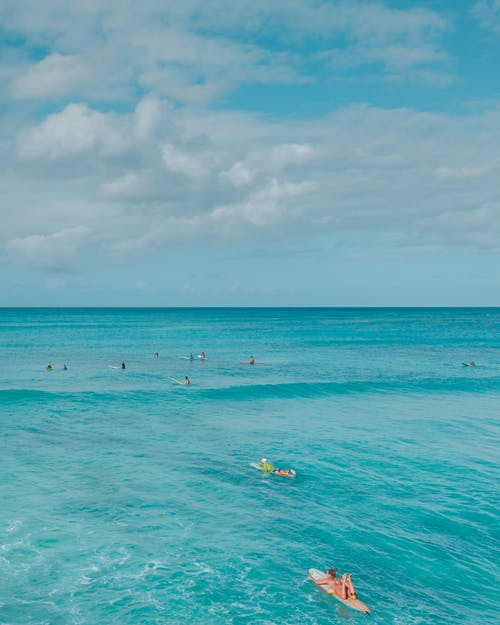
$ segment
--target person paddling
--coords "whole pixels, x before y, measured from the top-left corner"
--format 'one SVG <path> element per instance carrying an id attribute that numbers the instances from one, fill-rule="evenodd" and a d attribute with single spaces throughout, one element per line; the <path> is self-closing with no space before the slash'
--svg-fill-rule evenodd
<path id="1" fill-rule="evenodd" d="M 271 473 L 284 476 L 291 477 L 295 477 L 297 472 L 293 469 L 285 469 L 275 468 L 271 462 L 267 458 L 262 458 L 258 466 L 266 473 Z"/>

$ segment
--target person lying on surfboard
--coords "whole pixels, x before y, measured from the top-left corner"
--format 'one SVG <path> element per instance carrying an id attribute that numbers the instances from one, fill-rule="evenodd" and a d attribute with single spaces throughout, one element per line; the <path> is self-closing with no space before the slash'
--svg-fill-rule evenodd
<path id="1" fill-rule="evenodd" d="M 352 574 L 348 574 L 344 573 L 341 578 L 337 577 L 337 568 L 328 569 L 326 573 L 326 580 L 337 595 L 343 600 L 350 599 L 356 599 L 357 597 L 355 590 L 352 583 Z"/>
<path id="2" fill-rule="evenodd" d="M 279 475 L 287 476 L 291 476 L 295 477 L 296 473 L 293 469 L 287 469 L 285 470 L 277 468 L 274 468 L 272 463 L 268 460 L 266 458 L 262 458 L 258 466 L 266 473 L 271 473 Z"/>
<path id="3" fill-rule="evenodd" d="M 309 578 L 319 587 L 325 592 L 351 609 L 355 610 L 362 613 L 369 614 L 371 609 L 362 601 L 358 598 L 352 583 L 352 575 L 345 573 L 339 578 L 336 569 L 328 569 L 325 573 L 312 567 L 309 571 Z"/>

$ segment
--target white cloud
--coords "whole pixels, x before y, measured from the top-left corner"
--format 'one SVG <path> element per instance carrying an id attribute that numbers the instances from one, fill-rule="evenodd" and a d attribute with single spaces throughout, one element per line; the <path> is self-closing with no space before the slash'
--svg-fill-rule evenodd
<path id="1" fill-rule="evenodd" d="M 24 266 L 45 269 L 65 269 L 72 267 L 82 250 L 88 242 L 90 230 L 82 225 L 49 234 L 34 234 L 26 237 L 13 239 L 6 242 L 5 247 L 9 258 L 13 263 Z"/>
<path id="2" fill-rule="evenodd" d="M 153 136 L 168 120 L 169 108 L 167 103 L 154 94 L 149 94 L 142 99 L 137 105 L 135 111 L 135 134 L 139 140 L 143 140 Z"/>
<path id="3" fill-rule="evenodd" d="M 498 35 L 500 35 L 500 0 L 482 0 L 473 4 L 472 13 L 478 19 L 482 27 L 493 31 Z"/>
<path id="4" fill-rule="evenodd" d="M 15 79 L 12 86 L 12 92 L 15 98 L 24 99 L 35 99 L 44 98 L 52 100 L 69 93 L 80 90 L 93 82 L 91 69 L 87 67 L 80 57 L 71 55 L 64 56 L 58 53 L 54 53 L 31 66 L 22 74 Z"/>
<path id="5" fill-rule="evenodd" d="M 284 144 L 273 148 L 271 155 L 271 161 L 274 166 L 279 169 L 292 165 L 300 165 L 313 158 L 315 152 L 313 147 L 308 144 L 295 144 Z"/>
<path id="6" fill-rule="evenodd" d="M 451 24 L 435 11 L 418 8 L 397 9 L 381 2 L 337 2 L 309 0 L 285 0 L 244 2 L 187 0 L 181 4 L 150 0 L 140 3 L 52 0 L 48 2 L 3 0 L 10 30 L 29 41 L 25 52 L 8 55 L 0 72 L 5 79 L 5 97 L 16 97 L 3 121 L 0 143 L 0 183 L 8 190 L 0 207 L 1 224 L 0 243 L 6 246 L 11 262 L 52 267 L 70 266 L 87 247 L 117 256 L 178 244 L 182 240 L 208 236 L 232 242 L 239 237 L 300 236 L 315 232 L 356 238 L 363 231 L 376 241 L 391 235 L 398 243 L 413 232 L 420 243 L 460 241 L 472 247 L 492 244 L 488 233 L 496 232 L 500 218 L 492 207 L 498 207 L 500 117 L 494 106 L 484 114 L 468 110 L 461 118 L 406 109 L 337 104 L 350 101 L 342 87 L 369 71 L 371 81 L 390 80 L 445 85 L 454 79 L 448 70 L 452 63 L 442 44 Z M 304 109 L 304 120 L 227 110 L 234 100 L 251 109 L 264 100 L 259 85 L 271 85 L 273 94 L 279 84 L 303 85 L 321 74 L 321 80 L 343 77 L 333 98 L 336 112 L 321 118 Z M 476 3 L 477 15 L 493 17 L 497 2 Z M 466 228 L 445 227 L 455 213 Z M 48 50 L 43 60 L 29 59 L 36 48 Z M 40 117 L 55 97 L 58 111 Z"/>
<path id="7" fill-rule="evenodd" d="M 343 44 L 318 53 L 319 57 L 327 58 L 334 69 L 345 70 L 368 65 L 375 71 L 378 65 L 382 70 L 382 75 L 391 80 L 405 80 L 419 83 L 426 82 L 445 85 L 453 81 L 454 77 L 448 72 L 443 71 L 450 65 L 451 59 L 443 47 L 440 36 L 450 28 L 448 22 L 435 12 L 426 9 L 410 8 L 404 10 L 390 8 L 378 3 L 363 4 L 354 2 L 341 4 L 341 22 L 350 41 L 347 45 Z M 380 74 L 380 69 L 375 73 Z"/>
<path id="8" fill-rule="evenodd" d="M 144 197 L 144 188 L 147 181 L 140 173 L 134 172 L 128 172 L 123 175 L 113 180 L 107 181 L 100 185 L 98 192 L 101 197 L 108 199 L 112 199 L 131 200 Z"/>
<path id="9" fill-rule="evenodd" d="M 198 178 L 209 173 L 208 168 L 208 164 L 203 162 L 197 154 L 191 154 L 183 149 L 171 144 L 165 144 L 162 149 L 162 155 L 166 168 L 171 171 L 183 174 L 191 178 Z"/>
<path id="10" fill-rule="evenodd" d="M 307 181 L 298 183 L 280 182 L 273 178 L 267 187 L 256 191 L 245 201 L 229 205 L 217 206 L 212 212 L 210 218 L 225 232 L 229 234 L 233 233 L 238 234 L 248 224 L 261 228 L 266 226 L 278 224 L 293 214 L 294 206 L 287 203 L 295 198 L 305 195 L 314 189 L 314 185 Z"/>
<path id="11" fill-rule="evenodd" d="M 384 240 L 389 231 L 398 245 L 412 231 L 422 243 L 439 239 L 443 245 L 459 236 L 457 228 L 434 228 L 432 223 L 443 223 L 444 214 L 471 215 L 480 206 L 498 205 L 497 181 L 500 170 L 497 148 L 500 138 L 498 110 L 459 118 L 402 109 L 384 110 L 366 106 L 349 106 L 323 119 L 298 122 L 267 120 L 244 114 L 169 108 L 167 103 L 149 95 L 130 113 L 108 116 L 78 104 L 69 117 L 81 123 L 78 132 L 61 135 L 58 115 L 55 136 L 49 133 L 51 115 L 39 125 L 43 137 L 32 136 L 19 175 L 26 193 L 17 199 L 19 219 L 8 213 L 9 204 L 4 205 L 5 238 L 8 232 L 10 260 L 23 263 L 22 249 L 48 249 L 51 237 L 33 233 L 65 231 L 77 222 L 94 232 L 90 244 L 118 257 L 205 236 L 227 239 L 260 237 L 279 232 L 297 235 L 318 232 L 347 236 L 360 231 L 371 232 L 372 240 Z M 474 248 L 480 240 L 491 247 L 491 238 L 484 233 L 485 222 L 490 233 L 497 229 L 500 218 L 493 210 L 484 212 L 476 227 L 473 220 L 461 234 Z M 124 149 L 110 159 L 109 143 L 101 144 L 109 132 L 118 136 L 116 145 Z M 93 164 L 82 180 L 81 171 L 85 161 Z M 10 174 L 8 189 L 19 186 Z M 67 170 L 66 160 L 71 157 L 72 169 Z M 40 183 L 38 171 L 43 171 L 44 185 Z M 66 109 L 61 114 L 67 129 Z"/>
<path id="12" fill-rule="evenodd" d="M 234 187 L 240 187 L 245 186 L 251 183 L 255 172 L 253 171 L 242 162 L 238 161 L 227 170 L 221 172 L 219 176 L 222 180 L 227 179 Z"/>
<path id="13" fill-rule="evenodd" d="M 475 179 L 483 177 L 491 172 L 491 166 L 485 166 L 478 167 L 470 166 L 461 166 L 457 167 L 441 166 L 434 169 L 434 175 L 437 180 L 447 182 L 456 183 L 457 181 L 461 181 L 469 179 Z"/>
<path id="14" fill-rule="evenodd" d="M 48 116 L 39 126 L 21 131 L 18 136 L 17 145 L 17 154 L 21 160 L 53 160 L 73 159 L 90 154 L 111 155 L 119 153 L 125 149 L 127 144 L 118 127 L 105 115 L 91 109 L 86 104 L 69 104 L 61 112 Z"/>
<path id="15" fill-rule="evenodd" d="M 236 4 L 228 0 L 214 0 L 208 4 L 198 0 L 190 0 L 176 5 L 157 0 L 127 6 L 117 0 L 101 3 L 96 1 L 67 3 L 63 0 L 41 3 L 36 0 L 3 0 L 9 30 L 27 37 L 34 46 L 52 48 L 47 57 L 28 66 L 24 62 L 19 76 L 12 76 L 9 60 L 1 72 L 12 79 L 10 91 L 15 98 L 53 100 L 60 96 L 77 94 L 79 98 L 93 100 L 105 98 L 127 100 L 138 86 L 181 102 L 200 105 L 211 102 L 244 84 L 299 84 L 316 79 L 311 63 L 322 58 L 333 60 L 333 67 L 378 64 L 377 72 L 394 76 L 402 72 L 407 80 L 434 79 L 434 72 L 442 76 L 450 62 L 439 40 L 449 26 L 447 21 L 433 10 L 411 7 L 404 9 L 391 8 L 379 2 L 334 2 L 310 0 L 259 0 Z M 412 69 L 427 69 L 425 73 L 411 73 Z"/>

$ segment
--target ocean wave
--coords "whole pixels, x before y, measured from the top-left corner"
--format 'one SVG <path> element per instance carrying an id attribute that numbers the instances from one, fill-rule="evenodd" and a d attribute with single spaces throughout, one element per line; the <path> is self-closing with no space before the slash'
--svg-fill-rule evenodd
<path id="1" fill-rule="evenodd" d="M 250 399 L 310 398 L 340 395 L 381 393 L 393 394 L 424 393 L 436 394 L 457 393 L 495 393 L 500 391 L 500 375 L 480 378 L 461 377 L 447 378 L 417 378 L 411 379 L 407 377 L 348 381 L 310 381 L 254 384 L 241 384 L 225 386 L 207 387 L 193 385 L 186 389 L 186 398 L 192 399 L 244 401 Z M 179 388 L 170 388 L 163 386 L 159 388 L 142 388 L 111 390 L 64 390 L 50 391 L 35 389 L 0 389 L 0 404 L 23 402 L 38 402 L 42 403 L 67 399 L 75 401 L 111 401 L 118 399 L 131 402 L 166 398 L 173 393 L 178 399 Z"/>
<path id="2" fill-rule="evenodd" d="M 410 380 L 406 379 L 380 380 L 360 380 L 348 382 L 339 382 L 335 381 L 242 385 L 214 388 L 198 389 L 196 394 L 208 399 L 215 399 L 246 400 L 250 398 L 312 398 L 333 395 L 384 393 L 481 393 L 496 392 L 500 391 L 500 376 L 481 379 L 455 378 L 447 380 L 430 378 Z"/>

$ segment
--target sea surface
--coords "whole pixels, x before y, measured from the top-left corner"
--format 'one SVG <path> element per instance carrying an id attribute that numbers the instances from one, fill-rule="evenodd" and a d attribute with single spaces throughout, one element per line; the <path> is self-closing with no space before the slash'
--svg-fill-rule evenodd
<path id="1" fill-rule="evenodd" d="M 388 625 L 498 625 L 500 618 L 499 573 L 499 507 L 500 309 L 0 309 L 0 624 L 5 625 L 216 625 L 326 625 L 365 622 Z M 372 608 L 370 617 L 352 612 L 308 581 L 309 567 L 351 572 L 359 597 Z M 249 465 L 264 456 L 280 467 L 297 469 L 296 479 L 265 475 Z M 192 383 L 188 388 L 170 379 L 183 380 L 187 374 Z M 244 364 L 252 355 L 256 365 Z"/>

